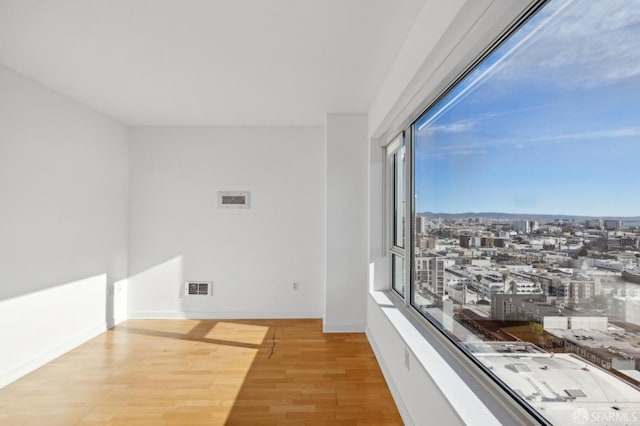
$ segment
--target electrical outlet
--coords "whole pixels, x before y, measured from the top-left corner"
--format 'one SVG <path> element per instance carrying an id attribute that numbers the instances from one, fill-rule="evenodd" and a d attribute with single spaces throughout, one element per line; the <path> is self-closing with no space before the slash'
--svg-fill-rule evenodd
<path id="1" fill-rule="evenodd" d="M 293 282 L 292 288 L 294 289 L 292 290 L 298 290 L 299 288 L 299 283 L 297 282 Z"/>

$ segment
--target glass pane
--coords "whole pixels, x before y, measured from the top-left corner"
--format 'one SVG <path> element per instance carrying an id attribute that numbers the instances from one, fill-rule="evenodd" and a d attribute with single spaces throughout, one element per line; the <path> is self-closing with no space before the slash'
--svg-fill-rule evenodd
<path id="1" fill-rule="evenodd" d="M 404 297 L 405 293 L 405 260 L 403 257 L 393 254 L 392 257 L 392 288 L 402 296 Z"/>
<path id="2" fill-rule="evenodd" d="M 640 7 L 639 2 L 638 1 L 552 1 L 412 126 L 415 144 L 415 232 L 413 236 L 415 281 L 411 293 L 412 304 L 422 313 L 437 320 L 448 335 L 553 424 L 636 424 L 640 423 L 640 229 Z"/>
<path id="3" fill-rule="evenodd" d="M 394 244 L 395 246 L 404 248 L 405 230 L 405 202 L 406 198 L 405 185 L 406 178 L 405 171 L 405 147 L 404 145 L 393 155 L 394 169 Z"/>

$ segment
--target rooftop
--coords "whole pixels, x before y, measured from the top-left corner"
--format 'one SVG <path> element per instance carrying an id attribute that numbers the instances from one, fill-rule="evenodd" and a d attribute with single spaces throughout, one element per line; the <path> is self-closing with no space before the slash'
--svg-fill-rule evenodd
<path id="1" fill-rule="evenodd" d="M 637 409 L 640 398 L 636 388 L 620 379 L 572 354 L 522 353 L 503 353 L 475 352 L 475 356 L 528 403 L 554 424 L 575 424 L 576 416 L 587 414 L 590 425 L 611 425 L 612 419 L 621 420 L 623 425 L 640 421 L 640 414 Z"/>
<path id="2" fill-rule="evenodd" d="M 573 329 L 569 330 L 555 329 L 547 329 L 547 331 L 555 335 L 577 343 L 582 346 L 588 347 L 597 350 L 607 351 L 613 355 L 620 351 L 640 357 L 640 338 L 609 334 L 595 330 Z"/>

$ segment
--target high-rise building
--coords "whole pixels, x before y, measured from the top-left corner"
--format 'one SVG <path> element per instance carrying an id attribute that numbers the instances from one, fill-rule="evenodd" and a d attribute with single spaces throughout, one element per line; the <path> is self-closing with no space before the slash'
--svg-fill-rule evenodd
<path id="1" fill-rule="evenodd" d="M 415 221 L 415 230 L 416 234 L 423 234 L 427 233 L 428 227 L 428 225 L 427 218 L 423 216 L 417 215 L 416 214 Z"/>
<path id="2" fill-rule="evenodd" d="M 605 220 L 604 223 L 604 228 L 607 230 L 615 230 L 623 227 L 623 221 L 617 220 Z"/>
<path id="3" fill-rule="evenodd" d="M 538 228 L 538 224 L 536 221 L 523 219 L 524 220 L 518 220 L 514 221 L 512 226 L 515 231 L 521 233 L 527 234 L 536 231 Z"/>
<path id="4" fill-rule="evenodd" d="M 433 250 L 436 249 L 437 243 L 437 238 L 433 237 L 420 237 L 418 241 L 418 248 L 423 249 Z"/>
<path id="5" fill-rule="evenodd" d="M 481 247 L 486 248 L 490 248 L 494 247 L 494 238 L 492 237 L 481 237 Z"/>
<path id="6" fill-rule="evenodd" d="M 426 256 L 424 257 L 416 257 L 415 259 L 416 279 L 421 287 L 426 289 L 432 294 L 440 296 L 444 295 L 444 291 L 445 283 L 444 279 L 445 271 L 445 258 L 437 256 Z"/>
<path id="7" fill-rule="evenodd" d="M 585 224 L 587 228 L 594 229 L 599 229 L 599 230 L 603 229 L 604 225 L 604 223 L 603 219 L 594 219 L 592 220 L 586 220 Z"/>

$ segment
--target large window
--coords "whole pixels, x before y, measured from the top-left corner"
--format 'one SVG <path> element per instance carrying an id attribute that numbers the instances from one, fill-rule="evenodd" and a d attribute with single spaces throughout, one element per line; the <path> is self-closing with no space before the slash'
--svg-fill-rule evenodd
<path id="1" fill-rule="evenodd" d="M 404 183 L 407 194 L 407 219 L 412 225 L 407 259 L 411 265 L 411 279 L 405 279 L 410 304 L 519 401 L 553 424 L 640 424 L 640 154 L 640 2 L 624 0 L 551 0 L 428 108 L 406 131 L 410 134 L 406 155 L 412 170 L 412 181 Z M 392 256 L 394 275 L 402 262 Z"/>

